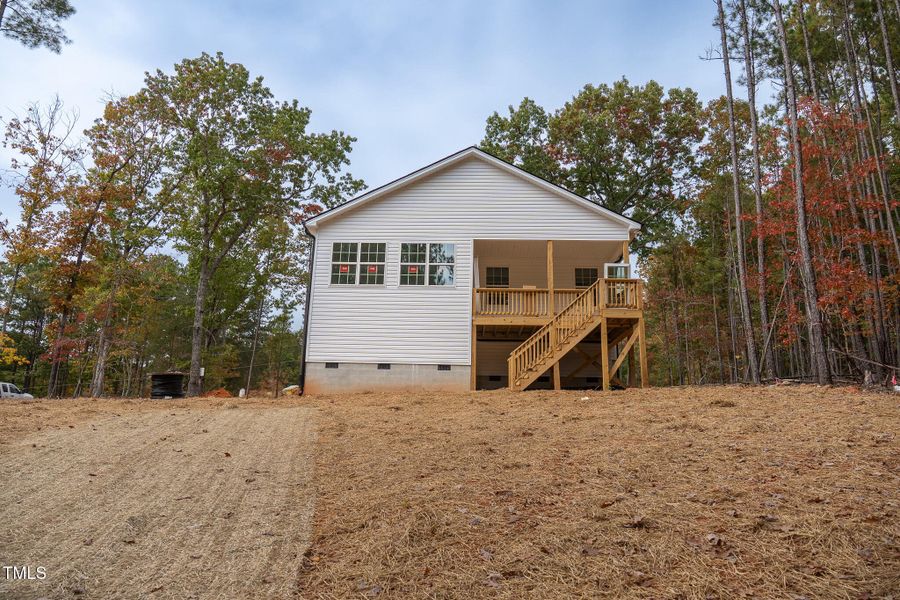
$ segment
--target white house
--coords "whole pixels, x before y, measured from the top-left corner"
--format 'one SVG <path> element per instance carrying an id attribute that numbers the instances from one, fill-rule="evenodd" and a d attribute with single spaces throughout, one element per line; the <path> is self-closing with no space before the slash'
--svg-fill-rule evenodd
<path id="1" fill-rule="evenodd" d="M 630 278 L 628 246 L 641 225 L 472 146 L 306 220 L 304 227 L 313 240 L 310 293 L 306 316 L 303 383 L 306 394 L 392 389 L 464 390 L 497 387 L 609 387 L 619 369 L 627 369 L 629 384 L 634 384 L 639 369 L 643 385 L 647 379 L 641 281 Z M 639 354 L 640 369 L 634 366 L 635 353 Z"/>

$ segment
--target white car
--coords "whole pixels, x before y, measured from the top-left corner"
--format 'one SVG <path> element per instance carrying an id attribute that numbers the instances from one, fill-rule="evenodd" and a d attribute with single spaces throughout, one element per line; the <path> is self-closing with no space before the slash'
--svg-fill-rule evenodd
<path id="1" fill-rule="evenodd" d="M 0 397 L 5 398 L 33 399 L 32 395 L 21 391 L 15 384 L 0 382 Z"/>

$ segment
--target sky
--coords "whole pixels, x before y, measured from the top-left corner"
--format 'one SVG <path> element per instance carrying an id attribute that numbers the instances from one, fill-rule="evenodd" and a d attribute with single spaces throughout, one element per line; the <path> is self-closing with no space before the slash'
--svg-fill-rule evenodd
<path id="1" fill-rule="evenodd" d="M 0 38 L 0 118 L 6 120 L 33 102 L 47 103 L 57 94 L 69 109 L 78 110 L 80 130 L 101 114 L 104 100 L 111 94 L 126 95 L 140 89 L 146 71 L 168 71 L 183 58 L 222 51 L 229 62 L 240 62 L 265 81 L 279 101 L 295 99 L 312 110 L 312 131 L 340 130 L 356 137 L 349 170 L 373 188 L 481 140 L 486 117 L 528 96 L 550 110 L 561 106 L 586 84 L 610 83 L 624 76 L 634 84 L 655 80 L 665 87 L 692 87 L 704 101 L 724 93 L 721 62 L 700 59 L 718 40 L 718 30 L 713 27 L 714 0 L 501 1 L 497 0 L 390 1 L 160 0 L 71 0 L 78 12 L 64 24 L 71 41 L 58 56 L 45 49 L 28 50 L 9 38 Z M 17 221 L 15 197 L 7 187 L 0 190 L 0 214 L 12 223 Z M 10 154 L 0 147 L 0 168 L 8 169 Z"/>

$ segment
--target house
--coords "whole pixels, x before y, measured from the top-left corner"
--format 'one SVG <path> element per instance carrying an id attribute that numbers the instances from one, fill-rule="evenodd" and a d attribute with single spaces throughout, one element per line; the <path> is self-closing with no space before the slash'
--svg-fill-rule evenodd
<path id="1" fill-rule="evenodd" d="M 520 390 L 530 387 L 610 387 L 618 371 L 627 369 L 629 384 L 647 385 L 646 339 L 642 310 L 642 282 L 631 278 L 628 247 L 641 225 L 472 146 L 306 220 L 304 225 L 312 240 L 310 293 L 306 316 L 303 383 L 306 394 L 392 389 L 464 390 L 503 387 Z"/>

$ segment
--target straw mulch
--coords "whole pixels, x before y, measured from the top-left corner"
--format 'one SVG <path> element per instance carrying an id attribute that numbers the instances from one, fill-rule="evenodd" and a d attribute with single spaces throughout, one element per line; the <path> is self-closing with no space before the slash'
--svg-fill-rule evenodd
<path id="1" fill-rule="evenodd" d="M 896 395 L 800 386 L 757 388 L 725 387 L 656 389 L 609 393 L 554 392 L 447 394 L 369 394 L 309 399 L 320 408 L 316 463 L 317 499 L 313 539 L 298 580 L 298 595 L 313 598 L 381 597 L 438 598 L 849 598 L 900 597 L 900 401 Z"/>

